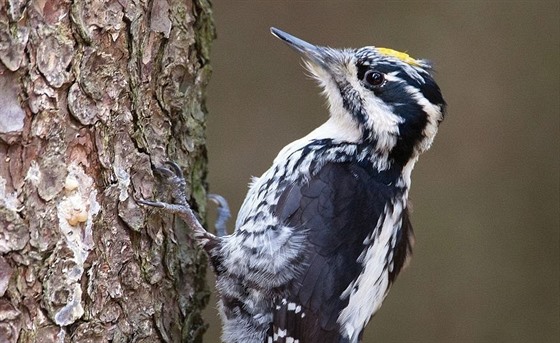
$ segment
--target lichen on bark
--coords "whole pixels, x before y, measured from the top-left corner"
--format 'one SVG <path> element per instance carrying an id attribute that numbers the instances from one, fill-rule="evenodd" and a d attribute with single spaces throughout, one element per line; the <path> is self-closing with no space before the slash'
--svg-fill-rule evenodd
<path id="1" fill-rule="evenodd" d="M 206 199 L 205 101 L 204 90 L 210 76 L 209 48 L 214 35 L 210 5 L 207 1 L 154 0 L 150 1 L 87 0 L 83 1 L 0 1 L 0 165 L 0 342 L 58 341 L 63 342 L 103 341 L 126 342 L 200 342 L 205 328 L 200 312 L 207 303 L 209 294 L 205 281 L 206 260 L 204 254 L 192 245 L 188 228 L 172 217 L 138 206 L 135 199 L 152 197 L 159 186 L 151 169 L 169 159 L 176 161 L 186 170 L 189 195 L 195 209 L 204 214 Z"/>

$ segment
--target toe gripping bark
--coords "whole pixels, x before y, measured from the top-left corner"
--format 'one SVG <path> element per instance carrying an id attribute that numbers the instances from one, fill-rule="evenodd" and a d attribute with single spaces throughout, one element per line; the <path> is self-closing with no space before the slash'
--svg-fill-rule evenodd
<path id="1" fill-rule="evenodd" d="M 169 203 L 158 201 L 152 201 L 139 198 L 138 203 L 144 205 L 159 208 L 167 212 L 175 214 L 182 218 L 188 226 L 192 229 L 194 238 L 200 246 L 207 250 L 215 246 L 218 237 L 206 231 L 192 210 L 186 199 L 186 184 L 182 169 L 174 162 L 168 161 L 161 167 L 155 168 L 155 172 L 161 176 L 166 184 L 170 186 L 173 203 Z M 216 225 L 218 236 L 225 234 L 225 222 L 229 216 L 229 208 L 224 198 L 218 195 L 209 195 L 210 199 L 214 201 L 218 204 L 218 218 Z"/>

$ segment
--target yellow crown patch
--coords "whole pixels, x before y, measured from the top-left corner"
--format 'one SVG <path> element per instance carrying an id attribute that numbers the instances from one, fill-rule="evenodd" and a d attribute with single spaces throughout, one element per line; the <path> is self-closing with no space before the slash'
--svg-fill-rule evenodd
<path id="1" fill-rule="evenodd" d="M 386 48 L 376 48 L 378 52 L 385 56 L 394 57 L 408 64 L 415 66 L 420 66 L 420 65 L 419 61 L 413 58 L 406 53 L 400 52 L 392 49 Z"/>

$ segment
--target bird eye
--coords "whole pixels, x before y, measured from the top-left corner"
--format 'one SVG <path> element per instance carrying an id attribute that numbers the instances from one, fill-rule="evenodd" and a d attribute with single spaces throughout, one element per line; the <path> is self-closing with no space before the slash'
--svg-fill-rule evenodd
<path id="1" fill-rule="evenodd" d="M 371 70 L 368 70 L 365 74 L 363 79 L 366 84 L 373 87 L 378 87 L 382 85 L 384 83 L 385 79 L 383 74 L 379 72 Z"/>

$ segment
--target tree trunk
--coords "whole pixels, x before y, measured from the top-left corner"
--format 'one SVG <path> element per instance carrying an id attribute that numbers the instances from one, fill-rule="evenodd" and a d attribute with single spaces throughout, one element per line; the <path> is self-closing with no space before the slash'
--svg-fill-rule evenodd
<path id="1" fill-rule="evenodd" d="M 46 1 L 0 0 L 0 342 L 200 342 L 205 328 L 200 312 L 207 302 L 209 293 L 205 283 L 206 258 L 189 241 L 188 230 L 173 218 L 138 205 L 134 199 L 152 197 L 159 192 L 152 168 L 167 160 L 177 161 L 184 168 L 193 207 L 203 214 L 206 201 L 205 179 L 206 171 L 204 91 L 210 72 L 208 61 L 210 43 L 214 36 L 209 3 L 205 0 L 122 0 Z"/>

